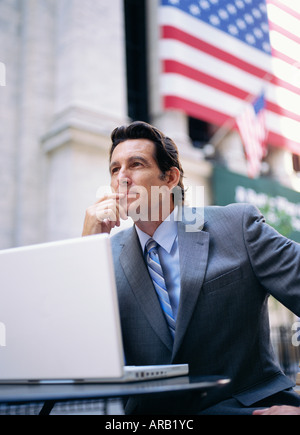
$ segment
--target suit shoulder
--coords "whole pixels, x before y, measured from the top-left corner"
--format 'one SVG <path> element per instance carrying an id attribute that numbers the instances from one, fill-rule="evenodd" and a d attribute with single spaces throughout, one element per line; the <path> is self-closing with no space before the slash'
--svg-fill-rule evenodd
<path id="1" fill-rule="evenodd" d="M 235 203 L 224 206 L 211 206 L 205 207 L 205 211 L 208 216 L 218 217 L 219 216 L 242 216 L 246 213 L 247 214 L 260 214 L 259 210 L 253 205 L 248 203 Z"/>
<path id="2" fill-rule="evenodd" d="M 214 224 L 218 223 L 224 226 L 229 225 L 231 229 L 236 225 L 243 224 L 244 219 L 248 220 L 249 218 L 254 220 L 258 219 L 262 216 L 258 209 L 253 205 L 246 203 L 235 203 L 224 206 L 209 206 L 205 208 L 205 220 L 209 226 L 209 224 Z"/>

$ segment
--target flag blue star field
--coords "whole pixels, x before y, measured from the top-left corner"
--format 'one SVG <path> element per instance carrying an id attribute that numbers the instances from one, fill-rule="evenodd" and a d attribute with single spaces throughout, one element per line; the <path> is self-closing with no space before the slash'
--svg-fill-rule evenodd
<path id="1" fill-rule="evenodd" d="M 245 106 L 264 92 L 265 98 L 266 124 L 269 145 L 283 147 L 300 156 L 300 1 L 291 0 L 161 0 L 159 15 L 161 30 L 160 55 L 162 63 L 161 92 L 164 108 L 181 110 L 189 115 L 220 126 L 231 119 L 237 119 L 244 110 Z"/>

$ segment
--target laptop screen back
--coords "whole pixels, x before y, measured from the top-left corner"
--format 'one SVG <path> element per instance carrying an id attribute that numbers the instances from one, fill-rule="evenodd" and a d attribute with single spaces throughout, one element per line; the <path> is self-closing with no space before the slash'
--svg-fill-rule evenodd
<path id="1" fill-rule="evenodd" d="M 0 380 L 9 380 L 86 379 L 93 378 L 122 377 L 124 361 L 118 306 L 109 236 L 99 235 L 1 251 L 0 253 Z"/>

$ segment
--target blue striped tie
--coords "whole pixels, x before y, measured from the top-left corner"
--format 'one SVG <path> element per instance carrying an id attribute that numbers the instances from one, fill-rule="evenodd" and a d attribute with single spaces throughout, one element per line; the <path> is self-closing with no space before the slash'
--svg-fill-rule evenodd
<path id="1" fill-rule="evenodd" d="M 164 278 L 162 269 L 159 258 L 158 251 L 158 244 L 153 239 L 149 239 L 145 247 L 147 256 L 147 261 L 148 269 L 154 285 L 156 291 L 159 298 L 160 304 L 165 315 L 171 334 L 174 340 L 175 332 L 175 322 L 171 305 Z"/>

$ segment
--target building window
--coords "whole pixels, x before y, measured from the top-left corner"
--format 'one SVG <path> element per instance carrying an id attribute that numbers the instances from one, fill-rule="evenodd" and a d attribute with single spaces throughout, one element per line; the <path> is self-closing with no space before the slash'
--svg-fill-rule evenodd
<path id="1" fill-rule="evenodd" d="M 189 135 L 191 139 L 193 146 L 197 148 L 203 148 L 209 141 L 211 137 L 211 131 L 210 124 L 204 121 L 195 118 L 189 117 Z"/>
<path id="2" fill-rule="evenodd" d="M 124 0 L 125 22 L 126 48 L 127 72 L 127 86 L 128 108 L 128 115 L 133 120 L 139 120 L 149 122 L 148 99 L 147 57 L 146 12 L 146 0 Z"/>
<path id="3" fill-rule="evenodd" d="M 295 172 L 300 173 L 300 156 L 294 154 L 293 157 L 293 168 Z"/>

